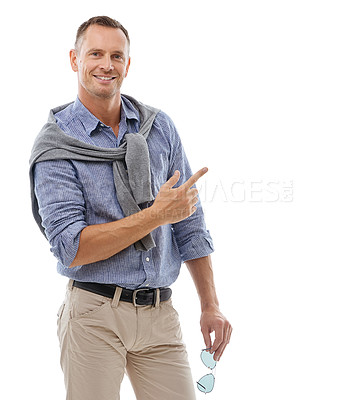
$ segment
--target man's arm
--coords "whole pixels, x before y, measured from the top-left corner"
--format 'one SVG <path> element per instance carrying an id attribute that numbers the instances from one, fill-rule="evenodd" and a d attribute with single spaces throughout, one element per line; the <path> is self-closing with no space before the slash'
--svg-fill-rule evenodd
<path id="1" fill-rule="evenodd" d="M 212 264 L 210 254 L 208 256 L 186 261 L 186 264 L 195 284 L 201 304 L 201 319 L 200 324 L 206 347 L 207 348 L 211 348 L 211 352 L 215 352 L 214 357 L 215 360 L 220 360 L 225 348 L 230 340 L 232 329 L 230 324 L 220 311 L 214 282 Z M 215 331 L 215 339 L 212 345 L 210 333 Z"/>
<path id="2" fill-rule="evenodd" d="M 158 220 L 153 217 L 153 210 L 151 207 L 119 220 L 107 223 L 86 226 L 81 232 L 79 246 L 75 257 L 69 268 L 104 260 L 114 255 L 141 239 L 160 225 Z"/>
<path id="3" fill-rule="evenodd" d="M 70 266 L 70 268 L 80 265 L 88 264 L 106 259 L 121 251 L 142 238 L 159 226 L 178 222 L 192 215 L 196 210 L 197 197 L 198 193 L 197 188 L 190 189 L 198 180 L 202 176 L 207 172 L 207 168 L 203 168 L 196 173 L 182 185 L 176 188 L 172 187 L 179 181 L 180 173 L 177 169 L 174 174 L 161 188 L 152 206 L 137 213 L 119 220 L 108 223 L 87 226 L 82 230 L 79 245 L 76 256 Z"/>

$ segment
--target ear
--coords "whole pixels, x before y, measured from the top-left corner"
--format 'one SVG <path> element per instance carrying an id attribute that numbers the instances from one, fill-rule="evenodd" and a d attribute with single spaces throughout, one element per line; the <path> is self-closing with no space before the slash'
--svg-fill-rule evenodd
<path id="1" fill-rule="evenodd" d="M 129 57 L 126 68 L 125 77 L 126 79 L 129 70 L 131 58 Z"/>
<path id="2" fill-rule="evenodd" d="M 70 53 L 70 59 L 71 67 L 74 72 L 77 72 L 78 70 L 78 59 L 77 54 L 75 49 L 71 49 L 69 55 Z"/>

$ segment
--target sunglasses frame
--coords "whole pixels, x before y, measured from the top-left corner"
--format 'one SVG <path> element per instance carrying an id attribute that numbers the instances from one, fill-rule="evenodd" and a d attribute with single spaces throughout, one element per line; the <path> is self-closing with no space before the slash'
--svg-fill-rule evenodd
<path id="1" fill-rule="evenodd" d="M 215 376 L 213 372 L 210 373 L 203 376 L 196 382 L 198 390 L 205 394 L 212 392 L 213 388 L 214 390 L 215 382 Z M 207 376 L 209 376 L 210 375 L 212 376 L 214 381 L 212 386 L 211 390 L 207 391 L 207 388 L 205 387 L 200 383 L 198 382 Z M 205 364 L 204 359 L 203 361 L 202 356 L 203 352 L 207 352 L 212 348 L 206 348 L 201 351 L 201 355 L 200 355 L 203 365 L 212 371 L 214 371 L 216 367 L 217 361 L 216 362 L 213 358 L 215 364 L 213 368 L 211 368 Z M 204 390 L 204 391 L 200 388 L 198 387 L 201 386 Z M 212 357 L 214 356 L 212 355 L 211 355 Z"/>

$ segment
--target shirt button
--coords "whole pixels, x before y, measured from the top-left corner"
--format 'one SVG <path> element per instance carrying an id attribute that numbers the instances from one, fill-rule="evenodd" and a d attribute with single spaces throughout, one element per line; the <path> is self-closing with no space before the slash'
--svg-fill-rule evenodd
<path id="1" fill-rule="evenodd" d="M 102 123 L 99 124 L 101 125 L 99 126 L 104 127 L 104 124 Z"/>
<path id="2" fill-rule="evenodd" d="M 149 262 L 150 260 L 150 258 L 148 257 L 146 257 L 146 261 Z"/>
<path id="3" fill-rule="evenodd" d="M 149 285 L 149 283 L 144 286 L 148 287 Z"/>

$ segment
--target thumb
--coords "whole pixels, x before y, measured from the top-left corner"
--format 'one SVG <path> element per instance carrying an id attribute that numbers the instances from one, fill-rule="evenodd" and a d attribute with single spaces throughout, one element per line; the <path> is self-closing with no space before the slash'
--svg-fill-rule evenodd
<path id="1" fill-rule="evenodd" d="M 178 181 L 180 177 L 180 172 L 181 171 L 177 170 L 173 173 L 175 174 L 164 184 L 164 187 L 171 189 Z"/>

